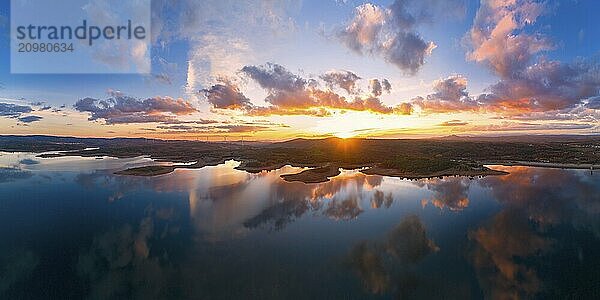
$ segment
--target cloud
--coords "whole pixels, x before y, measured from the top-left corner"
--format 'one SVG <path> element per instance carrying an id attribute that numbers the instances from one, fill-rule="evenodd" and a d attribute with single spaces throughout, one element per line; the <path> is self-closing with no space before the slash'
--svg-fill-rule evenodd
<path id="1" fill-rule="evenodd" d="M 240 92 L 238 87 L 232 83 L 228 82 L 224 82 L 222 83 L 216 84 L 208 89 L 204 89 L 202 90 L 208 102 L 213 105 L 214 108 L 223 109 L 248 109 L 252 107 L 250 100 Z"/>
<path id="2" fill-rule="evenodd" d="M 578 60 L 571 64 L 567 64 L 555 61 L 548 61 L 542 60 L 528 67 L 513 77 L 504 79 L 488 88 L 486 93 L 478 97 L 478 101 L 498 111 L 536 112 L 572 108 L 582 104 L 584 100 L 598 96 L 600 88 L 600 65 L 596 59 Z"/>
<path id="3" fill-rule="evenodd" d="M 552 45 L 548 39 L 539 33 L 528 33 L 524 28 L 536 22 L 537 18 L 546 12 L 545 3 L 533 0 L 493 0 L 489 1 L 482 1 L 475 17 L 474 23 L 467 36 L 467 41 L 471 44 L 472 50 L 467 55 L 468 59 L 479 62 L 486 62 L 496 73 L 505 78 L 514 76 L 525 67 L 526 67 L 535 54 L 552 49 Z"/>
<path id="4" fill-rule="evenodd" d="M 595 59 L 581 59 L 569 64 L 553 61 L 542 60 L 525 68 L 511 77 L 503 79 L 485 89 L 484 93 L 477 96 L 470 95 L 467 91 L 467 79 L 461 75 L 455 75 L 433 82 L 433 88 L 434 92 L 424 97 L 419 96 L 413 99 L 412 103 L 419 106 L 424 112 L 435 113 L 441 113 L 467 111 L 492 112 L 507 116 L 519 116 L 524 119 L 529 115 L 538 115 L 546 113 L 546 118 L 554 114 L 556 118 L 569 119 L 585 119 L 592 120 L 597 117 L 593 110 L 598 109 L 598 100 L 600 88 L 600 63 Z"/>
<path id="5" fill-rule="evenodd" d="M 296 31 L 297 25 L 291 16 L 301 8 L 301 1 L 296 0 L 266 1 L 255 2 L 247 1 L 232 1 L 210 0 L 201 1 L 185 0 L 175 2 L 168 0 L 155 0 L 153 4 L 153 36 L 154 43 L 158 45 L 165 45 L 170 43 L 174 40 L 183 41 L 190 45 L 187 55 L 186 91 L 191 96 L 196 97 L 198 89 L 207 88 L 216 78 L 232 75 L 250 60 L 260 59 L 275 48 Z"/>
<path id="6" fill-rule="evenodd" d="M 600 96 L 596 96 L 591 98 L 590 98 L 585 105 L 585 107 L 591 109 L 600 110 Z"/>
<path id="7" fill-rule="evenodd" d="M 386 79 L 381 80 L 381 81 L 377 79 L 371 79 L 369 85 L 370 83 L 370 89 L 372 94 L 377 97 L 382 95 L 384 91 L 388 93 L 391 91 L 391 83 Z"/>
<path id="8" fill-rule="evenodd" d="M 410 115 L 413 111 L 413 105 L 410 103 L 402 103 L 394 107 L 395 114 L 396 113 L 402 115 Z"/>
<path id="9" fill-rule="evenodd" d="M 476 126 L 469 127 L 468 129 L 472 131 L 519 131 L 560 130 L 578 130 L 591 129 L 596 127 L 596 124 L 576 123 L 537 123 L 515 122 L 506 121 L 499 124 L 495 124 Z"/>
<path id="10" fill-rule="evenodd" d="M 257 82 L 268 93 L 264 100 L 269 106 L 257 106 L 252 104 L 249 99 L 240 92 L 238 87 L 227 80 L 207 90 L 203 91 L 208 102 L 212 104 L 214 108 L 233 109 L 238 109 L 249 115 L 259 116 L 274 115 L 301 115 L 324 116 L 330 115 L 329 109 L 364 111 L 383 114 L 409 114 L 413 110 L 409 104 L 403 104 L 397 107 L 387 106 L 378 98 L 373 96 L 363 96 L 355 95 L 353 99 L 348 99 L 330 89 L 323 89 L 319 87 L 320 83 L 317 79 L 305 79 L 291 72 L 279 64 L 268 63 L 261 66 L 246 66 L 240 71 L 250 79 Z M 326 86 L 345 84 L 351 90 L 349 83 L 353 81 L 352 85 L 356 84 L 356 74 L 330 73 L 320 76 Z M 385 79 L 381 89 L 391 88 L 389 83 Z"/>
<path id="11" fill-rule="evenodd" d="M 474 23 L 465 39 L 471 48 L 467 55 L 468 59 L 485 64 L 500 77 L 500 81 L 486 89 L 483 94 L 473 98 L 469 103 L 481 105 L 483 109 L 505 115 L 511 115 L 572 109 L 585 105 L 586 109 L 594 109 L 595 105 L 584 102 L 599 95 L 600 85 L 600 65 L 597 58 L 585 59 L 578 59 L 571 63 L 547 60 L 539 55 L 554 48 L 550 40 L 531 26 L 548 10 L 545 2 L 530 0 L 494 0 L 492 1 L 482 1 L 475 18 Z M 453 107 L 449 105 L 448 110 L 471 110 L 471 105 Z"/>
<path id="12" fill-rule="evenodd" d="M 338 39 L 348 48 L 359 54 L 368 54 L 381 56 L 388 62 L 393 64 L 408 74 L 415 74 L 424 63 L 425 57 L 429 55 L 436 46 L 433 42 L 425 42 L 414 29 L 415 22 L 404 22 L 404 17 L 414 17 L 406 10 L 405 1 L 396 1 L 388 8 L 383 8 L 370 3 L 363 4 L 355 8 L 354 18 L 341 30 L 337 32 Z"/>
<path id="13" fill-rule="evenodd" d="M 134 123 L 163 122 L 169 122 L 176 121 L 176 116 L 187 115 L 197 111 L 190 103 L 182 99 L 176 99 L 169 97 L 156 97 L 144 99 L 139 99 L 123 95 L 121 92 L 108 91 L 111 97 L 103 100 L 92 98 L 84 98 L 77 101 L 74 105 L 75 109 L 81 112 L 91 112 L 90 120 L 104 119 L 107 124 Z"/>
<path id="14" fill-rule="evenodd" d="M 30 116 L 20 117 L 17 119 L 21 122 L 28 123 L 30 123 L 39 121 L 44 118 L 43 117 L 32 115 Z"/>
<path id="15" fill-rule="evenodd" d="M 91 58 L 96 61 L 108 66 L 110 70 L 131 71 L 133 70 L 140 73 L 149 73 L 151 68 L 150 53 L 150 45 L 144 40 L 115 39 L 110 41 L 106 40 L 98 40 L 96 46 L 90 49 Z M 85 18 L 92 23 L 101 24 L 121 24 L 134 16 L 137 18 L 138 22 L 143 22 L 151 19 L 150 10 L 139 9 L 145 5 L 137 2 L 118 2 L 109 4 L 103 1 L 92 0 L 88 2 L 80 8 L 81 12 L 85 14 Z M 147 29 L 152 24 L 143 24 Z"/>
<path id="16" fill-rule="evenodd" d="M 534 120 L 537 121 L 544 120 L 563 121 L 567 121 L 576 120 L 586 122 L 596 122 L 600 121 L 600 110 L 591 109 L 584 106 L 576 106 L 578 107 L 559 110 L 552 110 L 541 112 L 534 112 L 511 115 L 509 119 L 515 120 L 530 121 Z M 503 116 L 498 118 L 503 119 Z"/>
<path id="17" fill-rule="evenodd" d="M 168 125 L 170 126 L 160 125 L 156 127 L 159 129 L 163 129 L 167 130 L 160 133 L 173 134 L 198 133 L 208 134 L 211 133 L 246 133 L 262 131 L 270 131 L 274 129 L 268 126 L 262 126 L 239 124 L 233 124 L 229 125 L 201 126 L 175 125 Z"/>
<path id="18" fill-rule="evenodd" d="M 362 78 L 350 71 L 330 71 L 320 76 L 320 77 L 327 85 L 331 89 L 338 87 L 343 89 L 349 94 L 353 94 L 357 92 L 357 81 Z"/>
<path id="19" fill-rule="evenodd" d="M 459 120 L 448 120 L 450 121 L 446 121 L 440 124 L 439 126 L 462 126 L 467 125 L 470 123 Z"/>
<path id="20" fill-rule="evenodd" d="M 33 109 L 29 106 L 26 106 L 7 103 L 0 103 L 0 116 L 5 117 L 9 117 L 13 118 L 18 117 L 22 114 L 26 113 L 30 113 Z"/>
<path id="21" fill-rule="evenodd" d="M 152 78 L 156 81 L 164 84 L 171 85 L 172 83 L 170 76 L 164 73 L 159 73 L 161 74 L 152 74 Z"/>
<path id="22" fill-rule="evenodd" d="M 363 4 L 355 8 L 353 18 L 341 29 L 337 31 L 336 36 L 346 47 L 357 53 L 362 55 L 366 54 L 379 56 L 388 62 L 396 66 L 404 72 L 410 74 L 414 74 L 423 66 L 426 57 L 430 55 L 432 51 L 436 46 L 433 42 L 424 40 L 417 31 L 417 27 L 424 23 L 428 23 L 432 20 L 434 15 L 440 17 L 444 15 L 464 15 L 465 7 L 464 0 L 450 1 L 428 0 L 429 1 L 397 0 L 386 8 L 370 3 Z"/>
<path id="23" fill-rule="evenodd" d="M 413 99 L 413 103 L 419 106 L 423 111 L 433 113 L 441 113 L 468 110 L 474 111 L 479 110 L 480 104 L 467 93 L 467 79 L 461 75 L 453 75 L 443 79 L 438 80 L 433 83 L 433 93 L 428 95 L 425 97 L 417 97 Z"/>
<path id="24" fill-rule="evenodd" d="M 292 92 L 302 90 L 304 89 L 307 82 L 299 76 L 289 71 L 281 65 L 272 63 L 268 63 L 262 66 L 244 66 L 241 71 L 254 80 L 263 88 L 268 90 Z"/>

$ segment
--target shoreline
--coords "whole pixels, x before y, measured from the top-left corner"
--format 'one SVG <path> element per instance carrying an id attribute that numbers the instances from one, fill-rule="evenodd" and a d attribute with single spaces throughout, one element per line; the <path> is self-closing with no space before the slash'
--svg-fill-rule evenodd
<path id="1" fill-rule="evenodd" d="M 505 175 L 510 173 L 503 171 L 490 168 L 486 166 L 529 167 L 554 168 L 565 169 L 588 170 L 600 170 L 600 165 L 592 164 L 556 163 L 533 162 L 523 161 L 513 161 L 509 162 L 504 161 L 500 162 L 481 162 L 485 169 L 477 170 L 446 170 L 428 173 L 408 173 L 395 169 L 390 169 L 368 166 L 354 166 L 353 170 L 357 170 L 366 175 L 375 175 L 401 178 L 410 180 L 415 179 L 423 179 L 441 177 L 461 176 L 466 177 L 491 176 Z M 295 173 L 279 175 L 283 180 L 287 182 L 320 183 L 329 181 L 331 177 L 335 177 L 341 173 L 338 169 L 349 169 L 342 166 L 339 167 L 335 166 L 328 165 L 324 166 L 318 166 Z M 209 164 L 205 163 L 198 163 L 190 165 L 174 165 L 166 166 L 156 165 L 131 168 L 115 172 L 117 175 L 150 177 L 168 174 L 173 172 L 177 169 L 199 169 L 208 166 L 213 166 L 218 164 L 218 162 L 213 162 Z M 264 171 L 271 171 L 287 165 L 294 167 L 310 167 L 305 165 L 298 165 L 290 163 L 280 164 L 275 164 L 263 167 L 245 167 L 242 160 L 242 164 L 234 169 L 254 174 Z"/>
<path id="2" fill-rule="evenodd" d="M 331 176 L 332 177 L 338 176 L 341 172 L 339 167 L 331 165 L 326 166 L 305 170 L 298 173 L 290 174 L 284 174 L 279 176 L 285 181 L 290 182 L 299 181 L 305 183 L 320 183 L 329 181 Z"/>
<path id="3" fill-rule="evenodd" d="M 457 176 L 470 177 L 487 176 L 506 175 L 510 172 L 495 170 L 485 167 L 485 169 L 477 170 L 454 170 L 450 169 L 428 173 L 412 173 L 402 172 L 402 170 L 381 168 L 377 167 L 366 169 L 361 171 L 361 172 L 368 175 L 376 175 L 393 177 L 397 177 L 405 179 L 426 179 L 440 177 L 446 177 Z"/>
<path id="4" fill-rule="evenodd" d="M 584 170 L 600 170 L 600 164 L 592 163 L 574 163 L 542 162 L 518 160 L 487 160 L 476 162 L 480 164 L 480 168 L 466 169 L 461 168 L 430 172 L 426 171 L 418 173 L 404 172 L 400 170 L 383 168 L 371 163 L 366 165 L 360 164 L 351 164 L 317 163 L 313 164 L 303 163 L 298 164 L 290 161 L 269 164 L 264 162 L 257 163 L 256 159 L 245 159 L 238 155 L 212 156 L 192 160 L 186 159 L 174 159 L 169 155 L 138 155 L 107 153 L 98 148 L 85 148 L 87 149 L 44 153 L 32 151 L 38 157 L 48 159 L 59 157 L 97 157 L 101 155 L 105 157 L 124 158 L 136 157 L 140 156 L 149 158 L 158 163 L 170 161 L 171 165 L 154 165 L 130 168 L 113 172 L 118 175 L 135 176 L 144 176 L 148 177 L 168 174 L 177 169 L 198 169 L 208 166 L 215 166 L 231 159 L 241 162 L 235 169 L 251 173 L 256 173 L 278 169 L 286 165 L 305 168 L 312 168 L 293 174 L 285 174 L 282 178 L 286 181 L 299 181 L 307 183 L 325 182 L 340 173 L 332 171 L 323 172 L 327 177 L 317 170 L 327 168 L 327 166 L 334 166 L 338 168 L 357 170 L 363 174 L 396 177 L 408 179 L 417 179 L 452 176 L 463 176 L 470 177 L 507 174 L 505 172 L 491 169 L 486 166 L 533 167 Z M 195 162 L 188 164 L 191 160 Z M 187 164 L 178 164 L 183 162 Z"/>
<path id="5" fill-rule="evenodd" d="M 550 168 L 571 169 L 577 169 L 579 170 L 584 169 L 591 170 L 589 169 L 596 170 L 600 170 L 600 164 L 591 164 L 587 163 L 583 164 L 567 163 L 560 163 L 542 162 L 520 161 L 502 161 L 498 162 L 480 162 L 485 166 L 493 165 L 504 166 L 513 166 L 536 167 Z"/>

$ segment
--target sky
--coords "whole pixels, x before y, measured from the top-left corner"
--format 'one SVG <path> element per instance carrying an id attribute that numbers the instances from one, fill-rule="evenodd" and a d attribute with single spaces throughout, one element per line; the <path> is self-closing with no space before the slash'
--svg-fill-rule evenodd
<path id="1" fill-rule="evenodd" d="M 600 34 L 593 15 L 600 10 L 600 2 L 589 0 L 407 0 L 385 1 L 324 0 L 277 0 L 254 1 L 228 0 L 153 0 L 151 10 L 151 72 L 147 74 L 10 74 L 10 1 L 0 2 L 0 134 L 44 134 L 89 137 L 141 137 L 169 139 L 233 140 L 276 140 L 325 137 L 414 138 L 454 135 L 600 134 Z"/>

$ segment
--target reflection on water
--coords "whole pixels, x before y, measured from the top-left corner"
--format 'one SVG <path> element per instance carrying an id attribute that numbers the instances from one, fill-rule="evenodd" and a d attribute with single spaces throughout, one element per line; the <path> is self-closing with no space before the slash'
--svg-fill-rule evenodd
<path id="1" fill-rule="evenodd" d="M 150 163 L 147 159 L 101 159 L 77 158 L 41 159 L 26 153 L 4 154 L 0 155 L 0 271 L 0 298 L 141 298 L 145 299 L 166 298 L 340 298 L 353 299 L 398 297 L 403 298 L 589 298 L 599 294 L 600 246 L 600 176 L 585 171 L 519 167 L 493 167 L 507 171 L 509 175 L 474 179 L 455 177 L 410 181 L 381 176 L 369 176 L 356 171 L 344 171 L 326 183 L 310 184 L 282 181 L 278 176 L 302 169 L 287 166 L 278 170 L 253 174 L 235 170 L 236 162 L 194 170 L 177 169 L 174 173 L 155 177 L 113 176 L 113 170 Z"/>

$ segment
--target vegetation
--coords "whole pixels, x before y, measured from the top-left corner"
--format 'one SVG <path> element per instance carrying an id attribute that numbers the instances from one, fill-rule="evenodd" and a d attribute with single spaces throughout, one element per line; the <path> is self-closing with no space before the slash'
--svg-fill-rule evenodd
<path id="1" fill-rule="evenodd" d="M 306 167 L 332 166 L 346 168 L 370 167 L 372 171 L 381 173 L 384 169 L 393 176 L 444 174 L 490 174 L 489 169 L 484 168 L 483 164 L 524 162 L 592 166 L 600 164 L 600 136 L 542 136 L 487 138 L 468 138 L 452 137 L 440 139 L 343 139 L 333 138 L 313 140 L 299 139 L 279 143 L 244 146 L 239 144 L 213 143 L 193 141 L 170 141 L 147 139 L 93 139 L 41 136 L 0 136 L 0 151 L 23 151 L 27 152 L 64 151 L 57 154 L 44 154 L 43 157 L 66 156 L 84 156 L 89 157 L 100 156 L 123 157 L 148 156 L 156 160 L 178 162 L 199 162 L 191 167 L 197 168 L 217 164 L 229 159 L 243 161 L 238 168 L 252 172 L 275 169 L 287 164 Z"/>
<path id="2" fill-rule="evenodd" d="M 438 158 L 425 158 L 409 157 L 398 155 L 392 159 L 385 160 L 381 165 L 383 168 L 396 169 L 404 172 L 411 173 L 437 172 L 458 167 L 461 164 L 453 160 L 449 160 Z"/>

